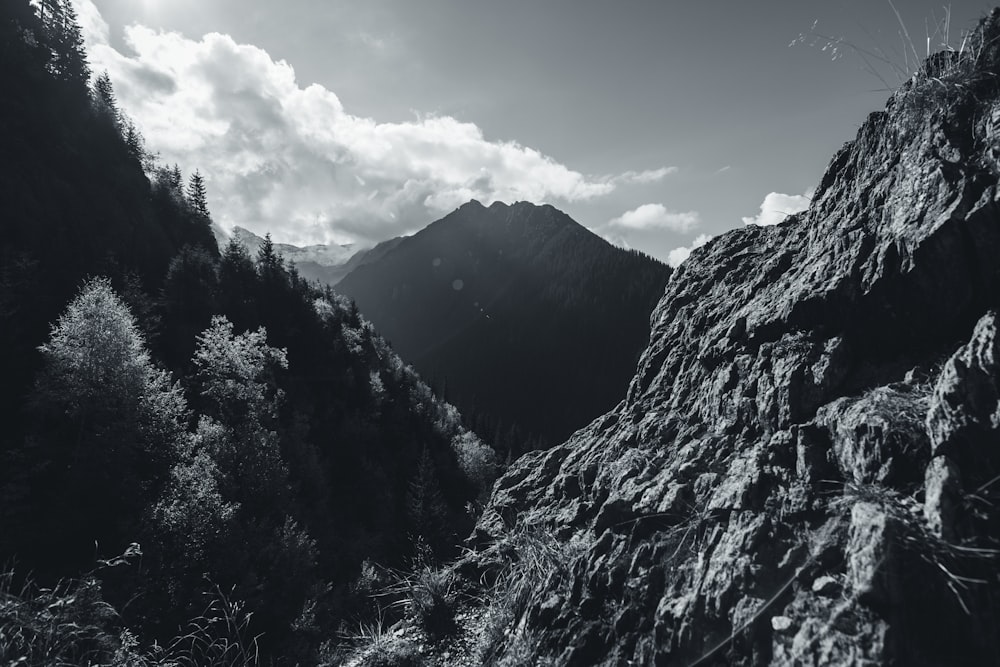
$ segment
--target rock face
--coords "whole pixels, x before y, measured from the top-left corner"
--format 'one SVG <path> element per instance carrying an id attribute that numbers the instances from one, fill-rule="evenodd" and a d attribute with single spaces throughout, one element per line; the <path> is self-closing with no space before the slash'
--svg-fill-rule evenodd
<path id="1" fill-rule="evenodd" d="M 994 11 L 970 37 L 970 52 L 933 57 L 833 159 L 808 210 L 774 227 L 746 227 L 721 236 L 697 252 L 675 273 L 653 315 L 651 339 L 623 402 L 556 448 L 522 457 L 498 483 L 477 531 L 479 540 L 500 540 L 515 524 L 540 526 L 588 546 L 573 564 L 571 578 L 549 579 L 510 628 L 506 652 L 532 664 L 801 665 L 858 664 L 929 665 L 1000 664 L 997 545 L 1000 540 L 1000 346 L 994 309 L 1000 301 L 1000 13 Z"/>

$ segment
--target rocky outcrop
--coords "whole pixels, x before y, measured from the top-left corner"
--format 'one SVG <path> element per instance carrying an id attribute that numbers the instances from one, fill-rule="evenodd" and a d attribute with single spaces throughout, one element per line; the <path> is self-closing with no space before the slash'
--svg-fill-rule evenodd
<path id="1" fill-rule="evenodd" d="M 1000 300 L 1000 162 L 1000 14 L 994 11 L 971 37 L 972 50 L 934 58 L 834 157 L 808 210 L 774 227 L 748 227 L 725 234 L 696 252 L 674 275 L 652 317 L 652 336 L 623 402 L 557 448 L 523 457 L 500 479 L 477 531 L 479 541 L 499 540 L 516 525 L 535 525 L 587 546 L 572 565 L 572 577 L 550 578 L 511 627 L 506 646 L 535 664 L 800 665 L 857 664 L 931 665 L 1000 664 L 1000 624 L 997 617 L 997 473 L 1000 466 L 1000 359 L 993 308 Z"/>

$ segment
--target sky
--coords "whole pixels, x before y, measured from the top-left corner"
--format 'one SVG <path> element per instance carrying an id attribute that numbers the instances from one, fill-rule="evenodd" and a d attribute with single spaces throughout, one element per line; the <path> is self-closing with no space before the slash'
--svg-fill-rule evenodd
<path id="1" fill-rule="evenodd" d="M 93 70 L 109 72 L 120 103 L 164 162 L 204 174 L 212 216 L 224 229 L 238 225 L 292 244 L 376 242 L 416 231 L 469 200 L 550 203 L 614 243 L 638 249 L 676 265 L 713 236 L 746 224 L 773 224 L 804 206 L 835 151 L 853 137 L 869 112 L 881 109 L 901 70 L 910 70 L 915 56 L 944 41 L 942 4 L 918 0 L 721 0 L 503 0 L 76 0 Z M 966 0 L 950 3 L 950 42 L 991 8 L 988 3 Z M 881 54 L 891 63 L 868 72 L 860 51 Z M 846 40 L 836 50 L 824 47 L 825 37 Z"/>

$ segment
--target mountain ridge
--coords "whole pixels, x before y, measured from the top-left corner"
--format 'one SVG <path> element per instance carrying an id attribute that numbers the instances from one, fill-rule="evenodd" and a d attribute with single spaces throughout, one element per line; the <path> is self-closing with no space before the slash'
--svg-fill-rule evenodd
<path id="1" fill-rule="evenodd" d="M 646 256 L 616 248 L 550 205 L 493 203 L 489 208 L 473 200 L 403 240 L 378 259 L 353 270 L 336 288 L 352 299 L 398 351 L 424 375 L 445 385 L 449 394 L 463 398 L 467 413 L 485 413 L 490 423 L 479 428 L 495 432 L 498 420 L 555 442 L 621 398 L 647 334 L 648 315 L 671 270 Z"/>

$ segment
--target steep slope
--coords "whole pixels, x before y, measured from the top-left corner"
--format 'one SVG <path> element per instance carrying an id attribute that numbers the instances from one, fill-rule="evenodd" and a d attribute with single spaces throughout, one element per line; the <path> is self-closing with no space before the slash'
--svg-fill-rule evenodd
<path id="1" fill-rule="evenodd" d="M 492 452 L 463 427 L 457 409 L 439 400 L 344 298 L 309 285 L 283 265 L 270 242 L 263 243 L 255 260 L 237 243 L 219 253 L 207 216 L 171 170 L 157 169 L 138 143 L 131 142 L 111 96 L 88 90 L 83 54 L 75 50 L 75 79 L 64 78 L 57 48 L 75 32 L 71 0 L 45 3 L 47 22 L 38 19 L 29 0 L 0 2 L 0 86 L 18 93 L 0 97 L 0 418 L 0 664 L 218 664 L 228 662 L 275 664 L 323 663 L 370 603 L 360 572 L 365 561 L 403 568 L 417 560 L 452 555 L 475 521 L 469 508 L 489 490 L 495 471 Z M 79 595 L 69 593 L 63 578 L 82 577 Z M 39 587 L 24 586 L 20 609 L 14 591 L 32 577 Z"/>
<path id="2" fill-rule="evenodd" d="M 13 92 L 0 96 L 0 355 L 0 416 L 5 426 L 0 432 L 0 449 L 20 431 L 25 391 L 40 359 L 35 348 L 48 332 L 49 326 L 87 275 L 106 274 L 127 290 L 135 307 L 163 276 L 173 255 L 185 245 L 199 246 L 215 256 L 218 252 L 207 218 L 195 211 L 183 195 L 183 183 L 168 182 L 163 171 L 151 163 L 136 136 L 128 134 L 127 119 L 88 87 L 85 56 L 76 49 L 60 53 L 74 40 L 62 37 L 57 49 L 49 44 L 62 33 L 41 24 L 27 1 L 11 0 L 0 5 L 0 88 Z"/>
<path id="3" fill-rule="evenodd" d="M 698 251 L 676 272 L 654 313 L 652 336 L 624 402 L 558 447 L 522 457 L 498 483 L 478 531 L 482 544 L 496 543 L 464 562 L 475 573 L 495 572 L 514 525 L 552 531 L 578 553 L 559 573 L 541 579 L 498 640 L 490 659 L 505 664 L 821 665 L 833 664 L 988 665 L 1000 660 L 997 475 L 1000 471 L 1000 347 L 997 308 L 1000 303 L 1000 163 L 1000 10 L 995 10 L 969 38 L 964 52 L 935 55 L 834 157 L 808 210 L 773 228 L 748 227 L 730 232 Z"/>
<path id="4" fill-rule="evenodd" d="M 616 249 L 556 209 L 522 202 L 509 206 L 498 202 L 487 208 L 473 201 L 384 252 L 381 257 L 368 257 L 336 286 L 338 291 L 354 299 L 362 312 L 424 376 L 436 380 L 465 412 L 485 414 L 492 431 L 500 421 L 557 442 L 620 400 L 648 334 L 648 316 L 669 275 L 669 268 L 645 256 Z"/>

